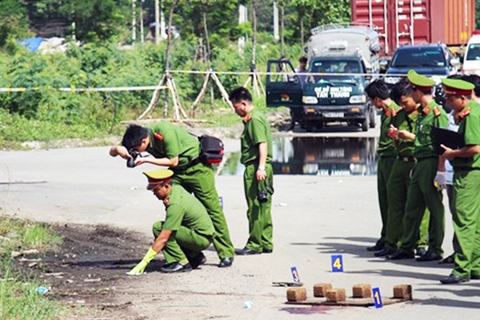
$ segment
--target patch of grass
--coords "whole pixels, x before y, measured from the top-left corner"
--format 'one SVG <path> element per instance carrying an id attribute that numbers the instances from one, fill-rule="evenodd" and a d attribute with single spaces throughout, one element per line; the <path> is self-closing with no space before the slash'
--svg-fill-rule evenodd
<path id="1" fill-rule="evenodd" d="M 65 319 L 68 312 L 67 307 L 62 306 L 36 291 L 40 284 L 35 281 L 31 281 L 15 273 L 12 267 L 11 260 L 7 259 L 0 259 L 0 319 L 35 319 L 40 320 Z"/>
<path id="2" fill-rule="evenodd" d="M 8 255 L 14 250 L 36 249 L 41 250 L 48 248 L 53 250 L 62 243 L 62 239 L 60 235 L 53 233 L 51 229 L 46 225 L 33 222 L 29 220 L 20 220 L 14 219 L 4 216 L 0 216 L 0 242 L 0 251 Z"/>
<path id="3" fill-rule="evenodd" d="M 66 319 L 69 311 L 67 307 L 61 305 L 36 291 L 40 284 L 38 281 L 30 279 L 18 272 L 13 268 L 13 262 L 10 257 L 11 251 L 16 250 L 36 249 L 41 250 L 50 249 L 54 249 L 63 242 L 61 236 L 54 233 L 48 226 L 27 220 L 10 219 L 12 218 L 0 215 L 0 319 L 50 319 Z"/>

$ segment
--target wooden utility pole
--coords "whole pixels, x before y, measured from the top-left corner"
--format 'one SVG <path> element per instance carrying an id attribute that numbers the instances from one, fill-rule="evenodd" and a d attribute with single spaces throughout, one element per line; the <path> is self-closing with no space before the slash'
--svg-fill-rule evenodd
<path id="1" fill-rule="evenodd" d="M 279 39 L 279 30 L 278 11 L 278 7 L 276 1 L 274 1 L 273 4 L 273 35 L 275 40 L 278 41 Z"/>
<path id="2" fill-rule="evenodd" d="M 132 0 L 132 43 L 135 43 L 136 39 L 136 0 Z"/>
<path id="3" fill-rule="evenodd" d="M 141 4 L 140 17 L 140 30 L 141 42 L 143 45 L 145 37 L 144 32 L 144 25 L 143 16 L 144 0 L 142 0 Z"/>
<path id="4" fill-rule="evenodd" d="M 159 0 L 155 0 L 155 44 L 158 45 L 160 41 L 160 13 L 159 4 Z"/>

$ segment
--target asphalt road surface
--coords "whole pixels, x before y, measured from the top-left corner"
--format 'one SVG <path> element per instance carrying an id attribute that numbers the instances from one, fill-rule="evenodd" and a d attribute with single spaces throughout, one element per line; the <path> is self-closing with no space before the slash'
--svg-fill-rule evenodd
<path id="1" fill-rule="evenodd" d="M 479 319 L 480 280 L 453 286 L 440 285 L 438 279 L 450 273 L 451 265 L 440 265 L 436 262 L 417 262 L 413 260 L 391 262 L 375 257 L 364 249 L 375 241 L 380 232 L 380 220 L 376 194 L 376 176 L 320 176 L 278 175 L 274 177 L 275 192 L 272 211 L 274 222 L 274 253 L 256 256 L 236 257 L 232 268 L 220 269 L 214 267 L 218 260 L 213 250 L 206 251 L 208 260 L 212 265 L 185 275 L 150 274 L 142 281 L 131 280 L 129 290 L 146 290 L 158 298 L 154 304 L 148 299 L 131 306 L 146 319 L 182 319 L 186 315 L 201 319 L 303 319 L 310 314 L 321 314 L 322 318 L 337 319 Z M 108 147 L 0 152 L 0 201 L 1 213 L 41 221 L 60 223 L 106 224 L 141 232 L 149 236 L 152 223 L 164 216 L 163 206 L 146 188 L 146 179 L 140 172 L 153 168 L 144 166 L 131 169 L 126 167 L 125 161 L 108 156 Z M 297 307 L 284 304 L 286 300 L 285 289 L 270 286 L 273 281 L 292 281 L 291 269 L 295 265 L 301 280 L 305 285 L 309 296 L 313 297 L 312 288 L 315 283 L 332 283 L 333 287 L 346 289 L 348 297 L 354 284 L 368 283 L 379 288 L 383 296 L 392 297 L 394 284 L 409 284 L 413 286 L 413 302 L 397 304 L 381 308 Z M 244 246 L 247 236 L 246 206 L 241 176 L 218 176 L 217 188 L 223 200 L 225 213 L 234 244 L 238 249 Z M 451 253 L 452 228 L 450 214 L 447 208 L 446 217 L 445 255 Z M 332 273 L 331 255 L 343 255 L 344 272 Z M 227 152 L 237 151 L 240 143 L 235 140 L 226 140 Z M 158 289 L 169 288 L 168 296 L 169 304 L 164 303 Z M 251 308 L 245 308 L 245 301 L 252 301 Z"/>

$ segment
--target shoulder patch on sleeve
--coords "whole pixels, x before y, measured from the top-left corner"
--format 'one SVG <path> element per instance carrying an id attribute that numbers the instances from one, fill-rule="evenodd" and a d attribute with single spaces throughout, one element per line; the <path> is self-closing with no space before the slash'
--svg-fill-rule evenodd
<path id="1" fill-rule="evenodd" d="M 247 114 L 244 118 L 243 116 L 243 122 L 246 123 L 251 120 L 252 117 L 251 114 Z"/>
<path id="2" fill-rule="evenodd" d="M 428 114 L 430 111 L 430 107 L 426 106 L 428 107 L 425 107 L 423 110 L 423 112 L 425 115 L 429 115 Z"/>
<path id="3" fill-rule="evenodd" d="M 163 141 L 163 135 L 159 133 L 155 132 L 154 135 L 154 137 L 158 140 Z"/>
<path id="4" fill-rule="evenodd" d="M 470 114 L 471 107 L 470 109 L 470 107 L 465 109 L 459 114 L 459 116 L 462 120 L 463 119 Z"/>

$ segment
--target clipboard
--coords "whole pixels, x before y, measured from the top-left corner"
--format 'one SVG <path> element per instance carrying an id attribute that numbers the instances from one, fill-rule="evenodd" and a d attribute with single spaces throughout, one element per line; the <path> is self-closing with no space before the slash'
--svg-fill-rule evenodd
<path id="1" fill-rule="evenodd" d="M 440 145 L 442 144 L 452 149 L 457 149 L 462 148 L 465 144 L 463 135 L 453 131 L 447 129 L 434 127 L 435 141 L 435 151 L 438 155 L 442 155 L 444 153 L 444 149 Z"/>

